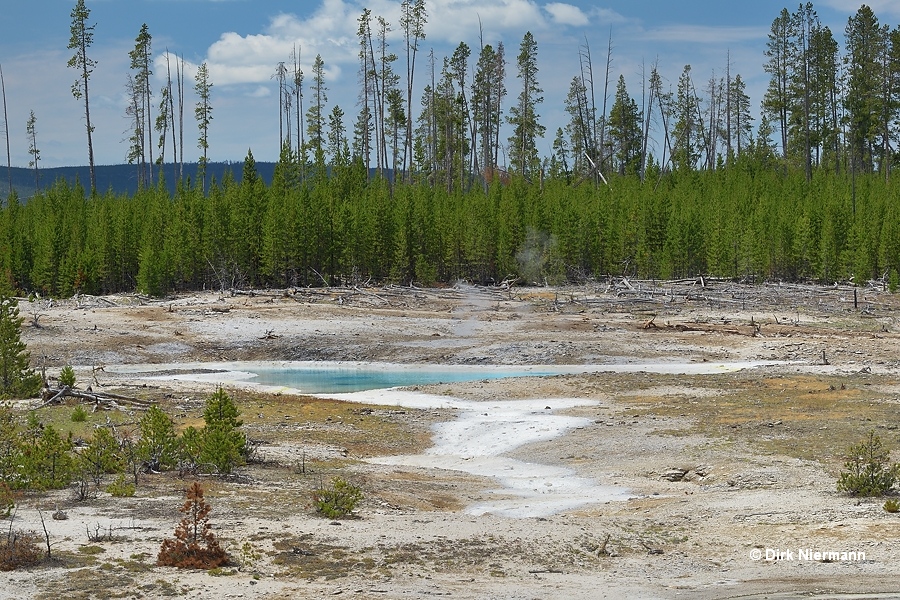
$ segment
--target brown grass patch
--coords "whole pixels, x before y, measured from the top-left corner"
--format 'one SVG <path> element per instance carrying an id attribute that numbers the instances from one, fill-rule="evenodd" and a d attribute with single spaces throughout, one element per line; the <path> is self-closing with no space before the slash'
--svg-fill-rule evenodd
<path id="1" fill-rule="evenodd" d="M 882 390 L 887 386 L 896 386 L 898 381 L 864 373 L 845 376 L 813 376 L 807 375 L 755 378 L 750 374 L 738 374 L 731 376 L 680 376 L 677 381 L 662 377 L 655 378 L 655 386 L 691 387 L 703 392 L 698 394 L 682 393 L 672 396 L 655 392 L 646 396 L 636 395 L 627 399 L 635 415 L 658 415 L 687 418 L 690 423 L 689 427 L 669 431 L 673 434 L 698 434 L 747 442 L 765 454 L 779 454 L 825 462 L 840 461 L 849 445 L 857 443 L 869 429 L 893 431 L 898 428 L 896 401 Z M 900 435 L 882 435 L 890 447 L 900 447 Z M 632 382 L 631 388 L 641 387 L 639 382 Z"/>

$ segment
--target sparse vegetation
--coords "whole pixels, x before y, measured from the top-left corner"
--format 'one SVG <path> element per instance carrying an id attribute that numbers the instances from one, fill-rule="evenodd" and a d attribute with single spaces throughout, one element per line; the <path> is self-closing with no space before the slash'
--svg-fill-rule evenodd
<path id="1" fill-rule="evenodd" d="M 136 490 L 136 486 L 132 483 L 126 481 L 124 473 L 120 473 L 114 482 L 110 484 L 106 487 L 106 491 L 114 497 L 134 497 Z"/>
<path id="2" fill-rule="evenodd" d="M 884 502 L 883 508 L 886 512 L 891 513 L 895 513 L 900 512 L 900 501 L 893 499 L 889 499 Z"/>
<path id="3" fill-rule="evenodd" d="M 15 498 L 12 491 L 7 483 L 1 480 L 0 481 L 0 518 L 4 519 L 9 517 L 15 507 Z"/>
<path id="4" fill-rule="evenodd" d="M 846 461 L 837 483 L 838 490 L 856 496 L 871 497 L 884 495 L 894 486 L 900 474 L 900 465 L 890 462 L 890 451 L 883 444 L 879 436 L 870 430 L 866 439 L 859 444 L 850 447 L 847 452 Z"/>
<path id="5" fill-rule="evenodd" d="M 35 565 L 41 560 L 42 552 L 38 545 L 39 536 L 32 532 L 21 532 L 10 528 L 4 538 L 0 539 L 0 571 L 10 571 Z"/>
<path id="6" fill-rule="evenodd" d="M 85 422 L 89 414 L 83 406 L 79 404 L 73 410 L 71 417 L 72 422 L 79 423 Z"/>
<path id="7" fill-rule="evenodd" d="M 361 489 L 342 478 L 337 477 L 332 480 L 330 487 L 321 487 L 313 492 L 313 501 L 317 512 L 328 518 L 334 519 L 343 518 L 351 515 L 363 498 L 363 494 Z"/>
<path id="8" fill-rule="evenodd" d="M 836 495 L 834 485 L 847 447 L 858 442 L 870 426 L 893 448 L 896 373 L 885 373 L 873 364 L 873 373 L 794 373 L 792 368 L 759 369 L 731 375 L 591 375 L 535 379 L 517 383 L 486 382 L 476 395 L 506 399 L 520 393 L 550 399 L 556 392 L 610 401 L 570 411 L 601 422 L 598 429 L 634 451 L 635 464 L 650 473 L 660 459 L 637 434 L 653 427 L 652 447 L 684 447 L 688 457 L 712 466 L 709 482 L 685 480 L 676 499 L 662 494 L 621 505 L 576 511 L 563 518 L 521 520 L 501 529 L 468 530 L 493 520 L 467 516 L 462 509 L 475 498 L 488 495 L 483 482 L 469 476 L 422 469 L 376 469 L 359 461 L 363 457 L 422 452 L 431 442 L 431 423 L 453 419 L 453 410 L 408 411 L 238 389 L 232 392 L 245 436 L 260 441 L 261 461 L 240 469 L 241 477 L 203 479 L 204 495 L 214 506 L 211 523 L 228 516 L 229 530 L 214 529 L 232 564 L 188 573 L 154 565 L 162 542 L 184 515 L 175 512 L 181 498 L 168 500 L 180 482 L 175 473 L 139 477 L 140 501 L 104 499 L 74 507 L 67 493 L 23 495 L 23 505 L 52 508 L 57 500 L 72 515 L 66 529 L 84 523 L 119 526 L 118 537 L 91 546 L 107 548 L 105 555 L 77 550 L 86 541 L 82 524 L 79 537 L 53 536 L 55 561 L 40 569 L 51 577 L 35 585 L 46 598 L 72 584 L 70 598 L 169 594 L 156 579 L 162 575 L 172 581 L 171 594 L 184 595 L 185 585 L 243 586 L 254 573 L 279 585 L 296 585 L 305 580 L 339 580 L 328 587 L 344 589 L 413 572 L 429 574 L 434 580 L 475 577 L 489 594 L 490 576 L 510 580 L 523 571 L 585 573 L 619 568 L 621 558 L 645 561 L 658 575 L 670 561 L 647 553 L 658 548 L 670 557 L 698 549 L 712 532 L 721 549 L 735 549 L 762 523 L 806 526 L 824 514 L 859 525 L 852 528 L 867 543 L 885 540 L 894 516 L 878 511 L 885 499 L 860 506 Z M 76 426 L 68 419 L 74 406 L 55 405 L 33 410 L 35 403 L 11 403 L 17 426 L 15 438 L 23 443 L 51 423 L 64 438 L 70 429 L 78 443 L 73 456 L 83 453 L 94 429 L 111 416 L 115 437 L 139 440 L 137 424 L 142 412 L 91 413 L 89 426 Z M 543 343 L 561 336 L 608 339 L 607 327 L 633 333 L 623 315 L 609 314 L 549 293 L 554 312 L 542 312 L 539 326 L 522 311 L 522 324 Z M 199 457 L 205 395 L 182 384 L 167 389 L 163 384 L 125 393 L 154 401 L 172 418 L 182 457 L 186 440 L 195 439 L 194 454 Z M 366 496 L 354 511 L 373 521 L 370 528 L 350 524 L 311 526 L 313 488 L 329 488 L 335 475 L 361 486 Z M 830 336 L 857 316 L 848 314 L 813 327 L 804 318 L 782 329 L 785 335 L 762 328 L 771 338 L 748 340 L 757 347 L 774 343 L 772 356 L 780 357 L 812 334 Z M 839 341 L 849 351 L 890 349 L 894 335 L 863 335 Z M 559 460 L 581 470 L 595 454 L 560 439 Z M 819 494 L 822 510 L 776 506 L 798 497 Z M 674 348 L 685 341 L 674 330 L 637 334 L 642 342 L 654 336 Z M 728 516 L 721 524 L 681 518 L 698 506 L 711 514 Z M 877 333 L 888 320 L 878 304 L 862 324 Z M 138 309 L 171 321 L 166 327 L 181 326 L 179 312 L 161 314 L 160 304 Z M 242 299 L 252 315 L 257 304 L 270 315 L 279 310 L 263 299 Z M 344 309 L 312 305 L 302 307 L 309 319 Z M 822 544 L 843 530 L 810 532 L 810 543 Z M 176 515 L 167 526 L 153 528 L 165 505 Z M 429 389 L 454 396 L 466 387 L 449 383 Z M 509 314 L 507 304 L 497 302 L 490 317 L 498 322 Z M 845 362 L 835 343 L 827 347 L 833 365 Z M 377 526 L 388 524 L 404 535 L 380 537 Z M 589 426 L 571 437 L 588 443 L 596 428 Z M 895 303 L 897 298 L 875 289 L 876 302 Z M 744 336 L 724 338 L 728 348 L 743 347 Z M 260 556 L 255 562 L 242 551 L 246 539 Z M 804 449 L 815 449 L 801 461 L 784 459 Z M 115 384 L 104 381 L 106 389 L 138 383 L 124 377 Z M 307 472 L 291 472 L 304 452 Z M 24 331 L 44 341 L 57 333 Z M 102 489 L 109 490 L 117 475 L 105 475 Z M 214 581 L 209 575 L 227 575 L 237 569 L 243 574 Z M 26 433 L 25 416 L 33 408 L 32 429 Z M 816 289 L 827 301 L 839 292 Z M 697 577 L 711 578 L 718 569 L 700 571 Z M 97 324 L 105 329 L 108 322 L 98 309 Z M 748 489 L 762 507 L 747 504 Z M 730 282 L 740 299 L 744 286 Z M 398 577 L 383 587 L 399 588 Z M 19 508 L 32 521 L 31 508 Z M 592 289 L 599 304 L 605 297 Z M 724 507 L 721 497 L 735 498 Z M 185 341 L 194 342 L 186 327 Z"/>
<path id="9" fill-rule="evenodd" d="M 237 550 L 236 555 L 241 571 L 253 571 L 257 563 L 262 556 L 259 550 L 249 541 L 244 541 Z"/>

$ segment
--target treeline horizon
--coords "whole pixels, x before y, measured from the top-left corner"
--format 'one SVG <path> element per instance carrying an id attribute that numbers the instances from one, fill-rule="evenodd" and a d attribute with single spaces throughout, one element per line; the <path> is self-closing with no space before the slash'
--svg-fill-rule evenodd
<path id="1" fill-rule="evenodd" d="M 0 206 L 5 202 L 5 197 L 14 191 L 18 200 L 23 203 L 41 190 L 48 189 L 61 180 L 74 187 L 79 184 L 87 185 L 90 180 L 90 170 L 88 165 L 76 166 L 46 167 L 39 171 L 37 180 L 33 168 L 11 167 L 9 174 L 11 187 L 0 200 Z M 142 186 L 136 175 L 134 165 L 121 164 L 95 165 L 95 175 L 97 188 L 107 193 L 135 195 Z M 211 161 L 205 167 L 208 176 L 221 181 L 227 171 L 239 177 L 243 161 L 231 161 L 227 162 Z M 174 165 L 167 164 L 156 174 L 172 196 L 176 192 L 179 178 Z M 183 167 L 177 165 L 178 171 L 185 173 L 183 179 L 188 182 L 195 181 L 200 173 L 200 162 L 186 162 Z M 271 182 L 276 162 L 257 162 L 258 173 L 267 183 Z"/>
<path id="2" fill-rule="evenodd" d="M 607 184 L 590 180 L 578 183 L 562 175 L 534 182 L 516 173 L 483 185 L 448 190 L 422 177 L 408 183 L 371 175 L 361 162 L 331 166 L 302 161 L 286 145 L 268 186 L 259 176 L 251 153 L 245 158 L 240 184 L 230 174 L 208 185 L 180 183 L 174 196 L 159 184 L 132 195 L 111 193 L 90 195 L 82 186 L 61 181 L 21 204 L 14 194 L 0 213 L 0 286 L 20 292 L 56 296 L 140 291 L 155 296 L 189 290 L 400 283 L 430 285 L 467 281 L 484 284 L 512 280 L 525 284 L 559 284 L 619 276 L 659 279 L 705 276 L 747 281 L 888 282 L 896 289 L 900 258 L 900 191 L 880 174 L 837 173 L 819 168 L 808 181 L 802 169 L 787 170 L 775 156 L 741 157 L 715 171 L 650 169 L 645 180 L 635 174 L 609 176 Z"/>
<path id="3" fill-rule="evenodd" d="M 900 267 L 900 211 L 891 178 L 900 131 L 900 28 L 883 25 L 865 4 L 848 20 L 843 53 L 831 30 L 820 23 L 811 3 L 781 12 L 771 25 L 764 68 L 771 75 L 756 136 L 752 135 L 749 102 L 739 75 L 710 78 L 702 99 L 687 64 L 674 90 L 664 90 L 658 69 L 652 67 L 640 105 L 630 96 L 620 75 L 613 94 L 609 75 L 596 86 L 589 47 L 580 47 L 581 71 L 572 81 L 565 107 L 571 122 L 557 130 L 551 156 L 538 156 L 536 140 L 545 134 L 537 109 L 544 100 L 538 79 L 536 39 L 527 31 L 514 61 L 521 88 L 514 102 L 505 108 L 507 63 L 503 46 L 483 45 L 475 62 L 464 42 L 440 65 L 430 56 L 431 75 L 415 120 L 411 112 L 413 63 L 427 17 L 424 0 L 403 1 L 402 23 L 408 63 L 406 89 L 402 91 L 386 35 L 389 23 L 365 10 L 359 20 L 360 110 L 349 134 L 339 105 L 327 112 L 324 59 L 318 55 L 305 93 L 296 48 L 290 62 L 278 64 L 282 152 L 268 183 L 248 151 L 239 182 L 227 171 L 215 182 L 206 168 L 207 137 L 214 103 L 210 74 L 204 68 L 196 79 L 200 166 L 194 180 L 185 177 L 181 131 L 183 68 L 167 83 L 157 119 L 151 119 L 151 36 L 144 25 L 132 53 L 131 117 L 134 126 L 129 155 L 139 187 L 134 194 L 98 190 L 92 163 L 90 189 L 60 181 L 21 203 L 13 192 L 0 216 L 0 286 L 52 295 L 140 290 L 153 295 L 204 288 L 309 286 L 390 282 L 430 284 L 458 281 L 552 283 L 626 275 L 655 280 L 703 275 L 750 281 L 889 281 L 894 289 Z M 93 26 L 83 0 L 77 0 L 72 32 L 86 108 Z M 160 132 L 158 151 L 180 139 L 171 161 L 153 153 L 152 130 Z M 664 140 L 659 157 L 650 152 L 651 127 Z M 501 144 L 501 122 L 513 127 L 507 146 Z"/>

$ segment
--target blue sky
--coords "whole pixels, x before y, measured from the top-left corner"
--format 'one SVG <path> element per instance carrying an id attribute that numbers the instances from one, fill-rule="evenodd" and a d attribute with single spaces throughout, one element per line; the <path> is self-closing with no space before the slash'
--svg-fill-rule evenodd
<path id="1" fill-rule="evenodd" d="M 128 55 L 143 22 L 148 24 L 156 63 L 153 84 L 158 93 L 164 80 L 166 51 L 183 55 L 189 66 L 184 150 L 195 161 L 197 132 L 193 116 L 193 73 L 197 64 L 208 60 L 212 84 L 213 121 L 210 130 L 210 161 L 241 161 L 250 147 L 258 161 L 278 158 L 278 93 L 272 75 L 278 61 L 288 61 L 292 45 L 300 46 L 302 67 L 308 75 L 314 55 L 321 54 L 326 65 L 327 110 L 338 103 L 346 114 L 348 130 L 357 111 L 356 21 L 365 6 L 397 26 L 400 0 L 86 0 L 96 32 L 90 56 L 99 62 L 90 83 L 96 164 L 122 163 L 126 153 L 125 83 L 129 65 Z M 793 11 L 799 5 L 763 0 L 748 2 L 645 0 L 426 0 L 429 17 L 416 77 L 419 90 L 427 77 L 427 53 L 432 47 L 439 62 L 463 40 L 478 53 L 480 17 L 486 43 L 504 42 L 507 47 L 509 103 L 518 92 L 514 62 L 522 36 L 530 29 L 538 44 L 539 75 L 545 99 L 539 110 L 548 133 L 542 151 L 547 152 L 555 129 L 566 124 L 563 102 L 572 78 L 579 72 L 578 48 L 587 40 L 594 58 L 595 79 L 601 82 L 610 35 L 612 40 L 611 91 L 621 73 L 631 94 L 641 105 L 642 77 L 656 61 L 666 82 L 674 87 L 685 64 L 690 64 L 698 90 L 713 76 L 722 77 L 730 53 L 732 74 L 741 73 L 756 112 L 768 79 L 763 70 L 765 40 L 771 24 L 784 6 Z M 0 61 L 5 81 L 13 166 L 27 166 L 29 159 L 25 122 L 34 110 L 43 167 L 87 164 L 83 108 L 70 94 L 76 73 L 67 67 L 70 14 L 76 0 L 6 1 L 0 16 Z M 813 4 L 821 19 L 842 43 L 846 21 L 861 5 L 852 0 L 824 0 Z M 900 1 L 876 0 L 869 3 L 883 24 L 900 24 Z M 396 31 L 391 50 L 402 56 L 402 41 Z M 406 72 L 401 59 L 396 70 Z"/>

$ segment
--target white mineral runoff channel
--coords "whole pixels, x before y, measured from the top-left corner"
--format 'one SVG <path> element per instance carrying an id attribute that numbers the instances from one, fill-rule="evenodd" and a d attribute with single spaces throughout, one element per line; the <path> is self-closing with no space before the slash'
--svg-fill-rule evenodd
<path id="1" fill-rule="evenodd" d="M 358 402 L 393 405 L 411 408 L 451 408 L 459 411 L 456 420 L 434 425 L 433 446 L 423 454 L 380 457 L 369 459 L 376 464 L 447 469 L 496 479 L 502 487 L 490 491 L 499 498 L 469 506 L 465 512 L 476 515 L 489 513 L 512 518 L 544 517 L 592 503 L 625 500 L 632 496 L 627 490 L 580 477 L 572 469 L 517 460 L 503 455 L 529 443 L 553 440 L 578 427 L 590 425 L 592 420 L 556 414 L 555 410 L 598 404 L 592 400 L 567 398 L 506 401 L 467 401 L 445 396 L 436 396 L 398 390 L 379 390 L 346 394 L 332 394 L 327 397 Z"/>

